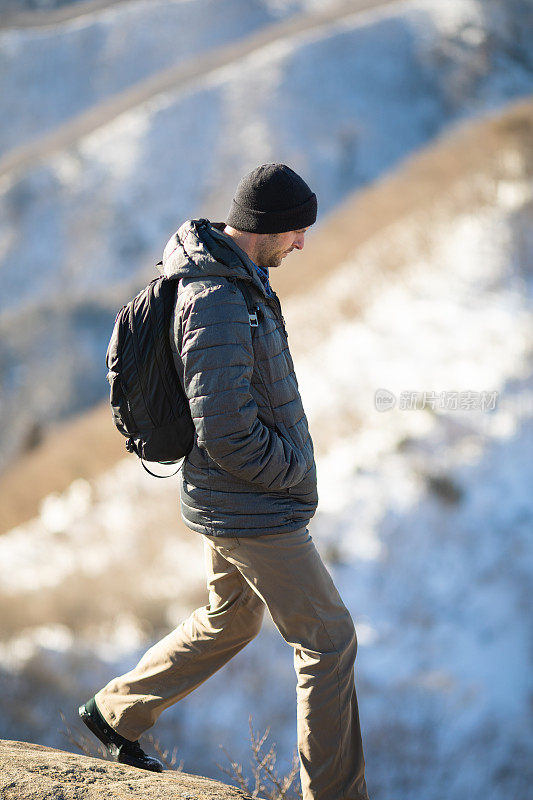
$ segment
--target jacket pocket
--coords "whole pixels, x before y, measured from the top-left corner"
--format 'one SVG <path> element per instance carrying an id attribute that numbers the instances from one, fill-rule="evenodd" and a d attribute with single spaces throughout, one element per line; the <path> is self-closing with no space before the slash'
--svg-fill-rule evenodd
<path id="1" fill-rule="evenodd" d="M 318 501 L 316 467 L 314 462 L 302 480 L 297 484 L 288 488 L 288 491 L 291 496 L 305 503 L 316 505 Z"/>
<path id="2" fill-rule="evenodd" d="M 310 436 L 305 443 L 297 426 L 292 426 L 290 433 L 287 428 L 283 423 L 277 423 L 275 427 L 280 436 L 288 441 L 294 449 L 301 453 L 305 461 L 308 470 L 311 470 L 314 465 L 314 456 L 312 444 Z"/>

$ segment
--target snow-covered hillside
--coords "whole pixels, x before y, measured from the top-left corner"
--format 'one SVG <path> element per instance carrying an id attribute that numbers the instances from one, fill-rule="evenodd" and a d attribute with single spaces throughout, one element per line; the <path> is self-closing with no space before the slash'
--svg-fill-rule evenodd
<path id="1" fill-rule="evenodd" d="M 11 123 L 0 128 L 0 156 L 12 148 L 36 139 L 59 124 L 111 96 L 158 72 L 247 35 L 251 32 L 285 17 L 318 6 L 311 0 L 223 0 L 132 0 L 90 10 L 64 23 L 38 27 L 8 28 L 0 31 L 0 91 L 3 112 Z M 333 5 L 333 0 L 325 0 L 324 6 Z"/>
<path id="2" fill-rule="evenodd" d="M 42 302 L 60 291 L 74 299 L 138 274 L 160 250 L 164 240 L 185 217 L 201 214 L 223 217 L 240 174 L 255 163 L 281 156 L 301 169 L 317 189 L 322 214 L 329 210 L 351 190 L 371 181 L 458 118 L 476 116 L 533 90 L 533 76 L 520 65 L 504 62 L 496 47 L 486 55 L 482 14 L 475 0 L 453 0 L 444 7 L 433 0 L 407 0 L 382 10 L 366 12 L 271 45 L 181 91 L 158 96 L 82 138 L 66 152 L 56 152 L 27 173 L 3 176 L 0 195 L 3 287 L 0 310 L 21 310 L 37 298 Z"/>
<path id="3" fill-rule="evenodd" d="M 479 115 L 533 89 L 533 72 L 508 50 L 505 40 L 492 37 L 493 18 L 485 13 L 491 5 L 471 0 L 404 0 L 284 38 L 183 88 L 159 94 L 27 169 L 0 177 L 0 253 L 3 291 L 0 297 L 0 345 L 2 460 L 15 450 L 29 429 L 90 405 L 107 391 L 102 357 L 116 308 L 146 279 L 166 240 L 183 219 L 194 216 L 224 218 L 239 175 L 259 163 L 277 159 L 291 164 L 309 180 L 318 195 L 321 216 L 351 191 L 376 179 L 408 154 L 458 120 Z"/>
<path id="4" fill-rule="evenodd" d="M 316 288 L 285 303 L 284 310 L 302 396 L 318 446 L 319 510 L 309 527 L 355 619 L 359 642 L 356 676 L 370 792 L 374 800 L 443 800 L 525 798 L 530 788 L 533 751 L 528 714 L 532 688 L 528 648 L 533 547 L 532 453 L 533 449 L 533 241 L 530 236 L 533 205 L 530 150 L 509 137 L 502 147 L 499 161 L 476 166 L 426 204 L 379 232 Z M 62 745 L 58 707 L 73 722 L 77 705 L 112 675 L 129 668 L 154 635 L 178 623 L 196 603 L 204 603 L 201 537 L 191 532 L 184 535 L 172 520 L 177 511 L 175 483 L 152 480 L 129 458 L 93 482 L 77 481 L 64 495 L 46 498 L 40 517 L 0 538 L 0 614 L 3 637 L 0 653 L 0 735 Z M 220 778 L 216 763 L 224 763 L 221 743 L 233 757 L 247 763 L 248 714 L 252 712 L 256 730 L 271 726 L 281 766 L 288 764 L 295 740 L 295 679 L 290 650 L 267 620 L 261 635 L 216 676 L 162 716 L 154 732 L 167 747 L 176 744 L 188 770 Z M 361 281 L 374 283 L 357 315 L 346 304 L 347 295 L 359 299 Z M 387 411 L 375 407 L 377 389 L 393 392 L 397 403 Z"/>

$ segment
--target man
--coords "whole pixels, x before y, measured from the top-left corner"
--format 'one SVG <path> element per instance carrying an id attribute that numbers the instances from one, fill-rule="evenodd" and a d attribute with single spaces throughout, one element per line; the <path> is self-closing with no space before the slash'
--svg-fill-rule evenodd
<path id="1" fill-rule="evenodd" d="M 170 335 L 176 368 L 187 396 L 195 426 L 195 443 L 183 466 L 180 491 L 182 516 L 187 525 L 204 536 L 210 604 L 195 610 L 187 620 L 148 650 L 134 669 L 109 683 L 79 710 L 83 720 L 121 762 L 160 772 L 162 764 L 142 751 L 137 740 L 156 721 L 162 711 L 192 691 L 242 649 L 259 631 L 266 606 L 284 639 L 293 647 L 297 682 L 297 732 L 304 800 L 363 800 L 368 799 L 354 676 L 357 641 L 353 622 L 315 548 L 307 527 L 318 503 L 313 446 L 298 389 L 279 300 L 269 284 L 268 269 L 278 267 L 290 250 L 303 248 L 306 230 L 316 221 L 317 199 L 305 181 L 284 164 L 263 164 L 240 180 L 225 226 L 198 219 L 184 223 L 166 246 L 163 261 L 165 275 L 180 277 Z M 244 281 L 258 311 L 251 314 L 238 281 Z"/>

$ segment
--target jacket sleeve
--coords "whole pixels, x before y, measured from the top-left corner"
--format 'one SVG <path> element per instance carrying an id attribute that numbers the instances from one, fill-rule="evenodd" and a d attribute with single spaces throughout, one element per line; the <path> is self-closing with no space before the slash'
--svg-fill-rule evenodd
<path id="1" fill-rule="evenodd" d="M 254 356 L 247 308 L 242 293 L 225 283 L 204 287 L 185 300 L 181 315 L 181 333 L 178 347 L 183 365 L 183 381 L 199 443 L 221 468 L 241 479 L 274 491 L 294 486 L 303 479 L 309 468 L 303 450 L 298 450 L 289 440 L 267 426 L 258 417 L 258 407 L 250 392 L 250 384 L 254 363 Z"/>

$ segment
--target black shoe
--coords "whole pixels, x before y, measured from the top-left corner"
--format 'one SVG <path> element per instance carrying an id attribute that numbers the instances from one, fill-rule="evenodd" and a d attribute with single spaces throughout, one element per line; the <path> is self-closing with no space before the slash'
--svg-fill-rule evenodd
<path id="1" fill-rule="evenodd" d="M 162 763 L 158 759 L 148 756 L 141 748 L 138 742 L 127 740 L 111 728 L 101 714 L 93 697 L 79 708 L 78 712 L 81 719 L 96 737 L 103 743 L 110 754 L 120 763 L 127 764 L 142 769 L 158 772 L 162 772 L 164 768 Z"/>

